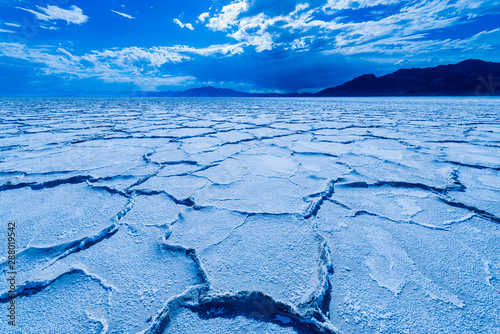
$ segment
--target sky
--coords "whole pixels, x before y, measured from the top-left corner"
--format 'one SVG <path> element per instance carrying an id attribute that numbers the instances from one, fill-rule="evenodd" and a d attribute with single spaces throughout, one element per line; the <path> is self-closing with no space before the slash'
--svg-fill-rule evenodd
<path id="1" fill-rule="evenodd" d="M 403 68 L 428 67 L 459 62 L 470 58 L 500 62 L 500 0 L 435 0 L 425 1 L 373 0 L 147 0 L 41 0 L 37 1 L 15 0 L 0 0 L 0 95 L 30 95 L 62 93 L 76 94 L 125 93 L 131 95 L 145 91 L 179 90 L 209 85 L 251 92 L 314 92 L 343 83 L 363 74 L 372 73 L 378 76 Z"/>

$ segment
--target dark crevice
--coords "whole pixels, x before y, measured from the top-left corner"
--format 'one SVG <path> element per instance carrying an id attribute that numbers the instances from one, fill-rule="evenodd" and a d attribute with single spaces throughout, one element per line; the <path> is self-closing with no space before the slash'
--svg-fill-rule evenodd
<path id="1" fill-rule="evenodd" d="M 451 180 L 453 183 L 453 184 L 447 187 L 446 190 L 449 191 L 451 190 L 460 192 L 464 192 L 466 189 L 465 185 L 462 184 L 459 180 L 459 171 L 460 170 L 456 169 L 451 173 Z"/>
<path id="2" fill-rule="evenodd" d="M 73 274 L 82 274 L 95 280 L 106 290 L 113 290 L 110 286 L 106 285 L 96 277 L 87 273 L 82 269 L 78 268 L 72 268 L 72 269 L 52 279 L 44 281 L 28 281 L 17 287 L 14 295 L 4 292 L 0 297 L 0 303 L 6 303 L 15 298 L 28 297 L 43 291 L 47 288 L 52 284 L 65 276 Z"/>
<path id="3" fill-rule="evenodd" d="M 199 284 L 203 284 L 209 287 L 209 281 L 201 262 L 196 253 L 195 249 L 188 248 L 178 245 L 173 245 L 166 243 L 167 235 L 161 245 L 165 250 L 172 253 L 176 253 L 181 254 L 190 259 L 195 264 L 198 278 L 202 282 Z"/>
<path id="4" fill-rule="evenodd" d="M 170 199 L 176 204 L 183 205 L 188 207 L 199 208 L 191 197 L 184 199 L 178 199 L 172 195 L 164 191 L 152 190 L 146 190 L 140 189 L 138 190 L 127 190 L 126 193 L 130 195 L 132 194 L 139 195 L 149 196 L 162 194 L 167 196 Z"/>
<path id="5" fill-rule="evenodd" d="M 339 184 L 339 187 L 358 188 L 365 188 L 378 187 L 389 186 L 394 188 L 398 188 L 419 189 L 429 191 L 441 194 L 445 194 L 448 190 L 434 187 L 419 183 L 415 183 L 399 181 L 379 181 L 371 184 L 361 181 L 355 182 L 345 183 Z"/>
<path id="6" fill-rule="evenodd" d="M 329 153 L 319 152 L 299 152 L 294 150 L 290 150 L 292 151 L 292 154 L 303 155 L 308 155 L 312 156 L 317 155 L 330 157 L 335 158 L 340 158 L 338 157 L 340 156 Z"/>
<path id="7" fill-rule="evenodd" d="M 83 238 L 79 240 L 75 241 L 70 244 L 72 247 L 68 248 L 67 250 L 52 261 L 48 266 L 49 267 L 57 261 L 67 257 L 68 256 L 79 252 L 85 250 L 98 243 L 104 240 L 108 239 L 116 233 L 117 233 L 120 227 L 116 224 L 112 224 L 100 232 L 96 235 L 88 237 Z"/>
<path id="8" fill-rule="evenodd" d="M 441 201 L 451 206 L 459 208 L 465 209 L 478 215 L 479 216 L 497 223 L 500 223 L 500 218 L 493 214 L 484 210 L 477 208 L 473 206 L 467 205 L 463 203 L 451 201 L 444 198 L 439 198 Z"/>
<path id="9" fill-rule="evenodd" d="M 42 189 L 53 188 L 63 184 L 76 184 L 83 183 L 88 181 L 91 182 L 95 182 L 99 180 L 92 177 L 84 175 L 85 176 L 76 176 L 65 179 L 61 179 L 53 180 L 41 183 L 31 182 L 24 182 L 15 184 L 7 183 L 1 186 L 0 187 L 0 191 L 4 191 L 29 187 L 33 190 L 38 190 Z"/>
<path id="10" fill-rule="evenodd" d="M 159 163 L 163 166 L 166 165 L 179 165 L 183 164 L 192 165 L 197 165 L 199 164 L 195 161 L 189 160 L 181 160 L 177 161 L 168 161 Z"/>
<path id="11" fill-rule="evenodd" d="M 242 139 L 232 142 L 225 142 L 220 145 L 221 146 L 230 145 L 234 145 L 247 142 L 257 141 L 266 140 L 284 137 L 302 134 L 307 132 L 305 131 L 297 131 L 289 133 L 284 134 L 280 134 L 272 136 L 257 136 L 251 133 L 252 132 L 247 132 L 243 131 L 246 129 L 243 129 L 239 131 L 241 131 L 249 134 L 253 136 L 253 138 L 246 138 Z M 257 129 L 259 128 L 254 128 Z"/>
<path id="12" fill-rule="evenodd" d="M 93 189 L 102 190 L 110 194 L 115 194 L 127 197 L 129 197 L 129 195 L 124 192 L 117 189 L 113 188 L 103 185 L 97 185 L 91 184 L 91 185 Z"/>
<path id="13" fill-rule="evenodd" d="M 199 304 L 192 306 L 188 304 L 185 307 L 198 314 L 201 319 L 226 318 L 234 318 L 238 316 L 242 316 L 248 319 L 276 324 L 281 327 L 291 327 L 298 333 L 309 333 L 313 334 L 318 333 L 335 333 L 335 331 L 326 327 L 321 323 L 322 317 L 314 312 L 303 315 L 299 314 L 290 306 L 280 301 L 276 301 L 271 297 L 261 292 L 249 292 L 243 291 L 232 295 L 226 295 L 201 298 Z"/>
<path id="14" fill-rule="evenodd" d="M 100 181 L 107 181 L 117 179 L 126 179 L 129 177 L 119 176 L 97 178 L 87 175 L 79 175 L 64 179 L 58 179 L 40 183 L 32 182 L 26 182 L 14 183 L 8 182 L 1 186 L 0 187 L 0 191 L 5 191 L 25 188 L 29 188 L 32 190 L 38 190 L 54 188 L 61 185 L 70 184 L 77 184 L 86 183 L 93 187 L 92 188 L 105 191 L 111 194 L 116 194 L 127 197 L 129 196 L 123 192 L 105 185 L 100 185 L 94 184 Z"/>
<path id="15" fill-rule="evenodd" d="M 161 167 L 153 173 L 148 175 L 144 177 L 143 177 L 133 184 L 128 187 L 127 190 L 128 191 L 132 188 L 140 185 L 146 182 L 150 179 L 158 175 L 158 173 L 164 168 L 162 167 Z"/>
<path id="16" fill-rule="evenodd" d="M 307 311 L 302 314 L 289 305 L 275 300 L 271 297 L 259 291 L 250 292 L 242 291 L 234 294 L 214 295 L 209 295 L 207 285 L 198 285 L 190 288 L 182 294 L 171 299 L 163 310 L 153 319 L 150 328 L 144 333 L 149 334 L 163 334 L 177 315 L 186 309 L 196 313 L 202 320 L 222 318 L 231 319 L 241 316 L 255 321 L 272 323 L 284 328 L 293 328 L 297 333 L 310 334 L 333 334 L 338 333 L 330 324 L 323 322 L 324 318 L 316 311 Z"/>
<path id="17" fill-rule="evenodd" d="M 111 237 L 118 232 L 119 228 L 119 223 L 127 214 L 132 208 L 134 201 L 133 197 L 130 197 L 129 200 L 124 209 L 117 213 L 110 221 L 114 221 L 111 225 L 105 228 L 96 234 L 91 236 L 87 236 L 77 240 L 68 243 L 63 246 L 59 245 L 52 247 L 44 248 L 47 250 L 55 248 L 60 250 L 59 255 L 52 259 L 49 264 L 46 268 L 51 266 L 58 261 L 71 255 L 87 249 L 94 245 Z"/>
<path id="18" fill-rule="evenodd" d="M 332 298 L 331 296 L 332 292 L 332 286 L 330 281 L 328 278 L 327 283 L 327 287 L 325 291 L 324 295 L 320 302 L 319 307 L 320 309 L 326 317 L 329 317 L 330 309 L 330 305 Z"/>
<path id="19" fill-rule="evenodd" d="M 351 208 L 344 204 L 336 200 L 334 200 L 330 198 L 328 199 L 326 199 L 330 202 L 343 208 L 348 210 L 352 210 Z"/>
<path id="20" fill-rule="evenodd" d="M 167 232 L 162 247 L 167 251 L 180 254 L 189 258 L 195 263 L 201 283 L 191 287 L 179 296 L 173 297 L 151 322 L 150 328 L 144 333 L 151 334 L 157 334 L 164 333 L 177 315 L 186 309 L 197 314 L 202 320 L 222 318 L 232 319 L 240 316 L 254 321 L 272 323 L 283 328 L 292 328 L 298 333 L 321 333 L 332 334 L 338 332 L 328 320 L 332 288 L 329 277 L 333 274 L 333 267 L 330 257 L 330 252 L 325 240 L 321 236 L 320 257 L 320 265 L 319 269 L 320 285 L 311 296 L 308 302 L 301 305 L 296 309 L 290 305 L 276 300 L 260 291 L 241 291 L 237 293 L 217 295 L 210 294 L 210 283 L 195 250 L 181 246 L 168 244 L 167 239 L 171 235 Z"/>
<path id="21" fill-rule="evenodd" d="M 368 216 L 376 217 L 396 223 L 409 224 L 417 225 L 428 229 L 435 230 L 444 231 L 448 231 L 448 229 L 443 227 L 429 225 L 421 224 L 411 220 L 397 220 L 384 216 L 371 212 L 363 210 L 359 210 L 354 213 L 353 217 L 357 217 L 365 215 Z"/>
<path id="22" fill-rule="evenodd" d="M 186 164 L 187 165 L 195 165 L 199 164 L 195 161 L 191 160 L 186 160 L 168 161 L 162 162 L 152 161 L 150 157 L 156 153 L 158 153 L 156 151 L 154 152 L 147 153 L 142 156 L 144 161 L 147 163 L 153 164 L 159 166 L 178 165 Z"/>
<path id="23" fill-rule="evenodd" d="M 459 166 L 467 167 L 475 169 L 486 170 L 484 169 L 489 170 L 500 171 L 500 167 L 486 166 L 478 164 L 469 164 L 461 162 L 452 161 L 446 160 L 447 161 L 443 161 L 443 162 Z"/>
<path id="24" fill-rule="evenodd" d="M 299 306 L 300 309 L 312 311 L 316 313 L 315 319 L 316 319 L 322 322 L 329 321 L 330 306 L 331 300 L 332 286 L 330 281 L 331 277 L 334 273 L 334 268 L 331 259 L 331 251 L 324 237 L 317 233 L 316 237 L 320 244 L 319 249 L 319 260 L 318 273 L 319 283 L 316 289 L 310 296 L 307 301 Z"/>
<path id="25" fill-rule="evenodd" d="M 315 197 L 319 197 L 319 198 L 315 203 L 311 203 L 306 212 L 304 215 L 304 219 L 308 219 L 316 216 L 318 212 L 325 200 L 329 198 L 333 195 L 335 187 L 335 183 L 338 182 L 338 179 L 334 180 L 330 180 L 327 186 L 326 190 L 319 194 L 315 194 L 311 196 Z"/>

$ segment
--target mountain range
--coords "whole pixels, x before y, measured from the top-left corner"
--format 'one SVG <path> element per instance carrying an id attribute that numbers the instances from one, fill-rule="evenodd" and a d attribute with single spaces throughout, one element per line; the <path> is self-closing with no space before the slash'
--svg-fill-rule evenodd
<path id="1" fill-rule="evenodd" d="M 315 95 L 311 93 L 301 93 L 303 94 L 295 93 L 286 94 L 274 93 L 251 93 L 238 91 L 231 89 L 221 88 L 217 88 L 210 86 L 204 86 L 206 87 L 195 88 L 182 91 L 151 92 L 146 92 L 144 96 L 151 97 L 307 97 Z"/>
<path id="2" fill-rule="evenodd" d="M 169 97 L 331 97 L 354 96 L 491 96 L 489 95 L 500 96 L 500 63 L 469 59 L 456 64 L 442 65 L 436 67 L 424 68 L 401 69 L 393 73 L 378 77 L 372 74 L 365 74 L 341 85 L 325 89 L 316 93 L 296 93 L 288 94 L 266 93 L 247 93 L 225 88 L 205 87 L 190 89 L 179 92 L 145 92 L 144 96 Z"/>
<path id="3" fill-rule="evenodd" d="M 189 89 L 182 91 L 137 91 L 131 92 L 79 91 L 47 90 L 31 91 L 29 96 L 71 97 L 75 96 L 86 97 L 104 97 L 108 96 L 125 97 L 351 97 L 374 96 L 500 96 L 500 63 L 469 59 L 456 64 L 440 65 L 435 67 L 423 68 L 400 69 L 395 72 L 377 77 L 373 74 L 365 74 L 338 86 L 327 88 L 315 93 L 290 93 L 286 94 L 274 93 L 252 93 L 223 88 L 218 88 L 210 86 Z M 11 95 L 7 92 L 0 92 L 0 96 L 15 96 L 20 94 Z"/>

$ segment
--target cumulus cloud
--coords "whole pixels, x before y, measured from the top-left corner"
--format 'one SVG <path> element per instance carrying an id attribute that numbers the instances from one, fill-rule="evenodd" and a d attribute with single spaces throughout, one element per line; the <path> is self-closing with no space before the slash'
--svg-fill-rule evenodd
<path id="1" fill-rule="evenodd" d="M 205 12 L 201 14 L 198 17 L 199 22 L 203 23 L 210 15 L 210 13 L 209 12 Z"/>
<path id="2" fill-rule="evenodd" d="M 134 19 L 136 18 L 132 16 L 127 14 L 123 13 L 113 10 L 110 11 L 112 12 L 123 17 L 130 19 Z"/>
<path id="3" fill-rule="evenodd" d="M 250 8 L 249 3 L 245 0 L 239 0 L 223 7 L 220 13 L 209 19 L 207 27 L 215 31 L 223 31 L 238 23 L 237 19 L 240 14 L 246 12 Z"/>
<path id="4" fill-rule="evenodd" d="M 249 10 L 249 4 L 245 1 L 237 1 L 229 5 L 223 7 L 220 13 L 209 19 L 209 21 L 206 26 L 213 30 L 229 31 L 228 36 L 246 44 L 254 46 L 257 52 L 261 52 L 267 50 L 272 50 L 276 45 L 275 41 L 283 32 L 287 32 L 294 25 L 298 26 L 298 22 L 305 22 L 310 18 L 310 14 L 314 12 L 314 9 L 304 13 L 304 10 L 309 9 L 309 4 L 300 3 L 296 5 L 294 10 L 288 14 L 271 17 L 263 13 L 261 13 L 251 16 L 245 16 L 239 15 Z M 293 39 L 288 42 L 293 44 Z M 287 44 L 283 42 L 281 45 Z"/>
<path id="5" fill-rule="evenodd" d="M 187 46 L 157 47 L 148 48 L 130 47 L 119 49 L 95 51 L 81 55 L 74 55 L 66 49 L 58 48 L 52 51 L 39 48 L 31 48 L 21 43 L 8 43 L 0 42 L 0 56 L 4 56 L 24 60 L 32 63 L 41 64 L 40 70 L 47 75 L 57 75 L 69 78 L 98 78 L 106 82 L 128 82 L 136 84 L 143 89 L 152 90 L 161 85 L 173 85 L 195 79 L 190 76 L 172 76 L 167 73 L 168 69 L 164 65 L 179 63 L 192 60 L 196 56 L 208 57 L 213 56 L 228 56 L 243 52 L 241 44 L 212 45 L 205 48 L 195 48 Z"/>
<path id="6" fill-rule="evenodd" d="M 499 11 L 497 0 L 472 1 L 468 0 L 427 0 L 416 2 L 403 2 L 399 0 L 330 0 L 321 4 L 312 2 L 308 3 L 297 1 L 292 11 L 288 0 L 285 6 L 273 6 L 272 10 L 267 10 L 259 1 L 259 13 L 250 6 L 258 1 L 237 0 L 221 8 L 220 12 L 209 18 L 205 26 L 214 31 L 224 31 L 232 38 L 247 45 L 253 45 L 257 52 L 274 49 L 293 50 L 302 52 L 311 50 L 342 54 L 364 53 L 373 50 L 380 50 L 385 46 L 389 54 L 403 50 L 413 52 L 410 48 L 400 46 L 432 44 L 446 46 L 437 39 L 424 42 L 427 32 L 453 27 L 462 24 L 475 15 L 482 15 Z M 376 7 L 377 11 L 364 16 L 365 20 L 359 20 L 358 9 Z M 288 12 L 276 13 L 276 8 L 288 8 Z M 415 52 L 420 49 L 416 47 Z"/>
<path id="7" fill-rule="evenodd" d="M 175 18 L 173 21 L 174 23 L 178 25 L 182 28 L 184 28 L 184 27 L 189 29 L 190 30 L 194 30 L 194 28 L 191 23 L 187 23 L 187 24 L 182 23 L 179 19 Z"/>
<path id="8" fill-rule="evenodd" d="M 30 9 L 19 7 L 17 8 L 33 14 L 35 15 L 37 19 L 43 21 L 47 21 L 64 20 L 68 24 L 75 24 L 80 25 L 84 23 L 88 20 L 88 16 L 84 15 L 82 10 L 76 6 L 71 6 L 70 9 L 65 9 L 52 5 L 48 5 L 46 9 L 40 6 L 37 6 L 38 11 Z"/>

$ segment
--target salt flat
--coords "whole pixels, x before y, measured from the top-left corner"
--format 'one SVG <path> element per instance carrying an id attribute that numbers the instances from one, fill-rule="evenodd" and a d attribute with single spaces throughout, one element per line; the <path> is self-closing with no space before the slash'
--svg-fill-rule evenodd
<path id="1" fill-rule="evenodd" d="M 4 98 L 0 100 L 0 220 L 6 230 L 0 234 L 2 278 L 7 276 L 7 222 L 16 222 L 17 270 L 17 325 L 14 331 L 5 318 L 0 323 L 1 333 L 500 333 L 500 99 L 489 98 L 203 99 L 44 99 Z M 9 303 L 8 284 L 3 278 L 0 301 L 6 316 Z"/>

